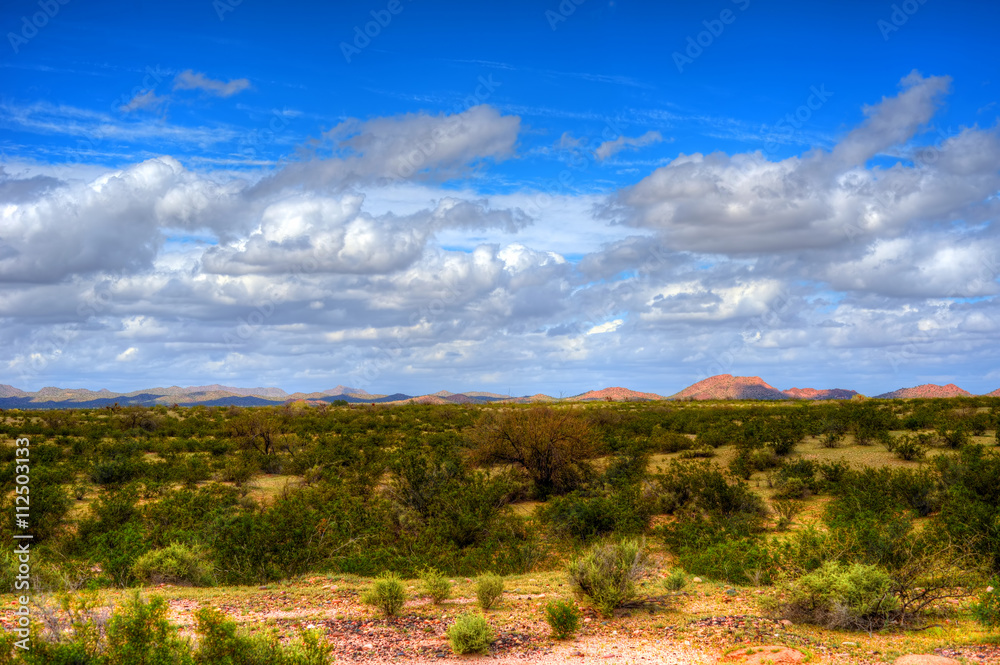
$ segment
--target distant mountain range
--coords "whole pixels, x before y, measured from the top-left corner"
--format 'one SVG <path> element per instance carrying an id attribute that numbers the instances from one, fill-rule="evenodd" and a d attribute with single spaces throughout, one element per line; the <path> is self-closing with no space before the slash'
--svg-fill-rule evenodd
<path id="1" fill-rule="evenodd" d="M 738 377 L 726 374 L 706 378 L 668 397 L 654 393 L 640 392 L 620 387 L 591 390 L 574 396 L 557 398 L 542 394 L 527 396 L 514 396 L 478 391 L 455 393 L 444 390 L 427 395 L 387 394 L 372 394 L 360 389 L 340 385 L 320 392 L 290 393 L 275 387 L 241 388 L 216 384 L 204 386 L 152 388 L 125 393 L 117 393 L 107 390 L 68 389 L 47 387 L 35 392 L 27 392 L 6 384 L 0 384 L 0 409 L 95 408 L 115 405 L 248 406 L 280 405 L 291 401 L 316 404 L 343 401 L 349 403 L 483 404 L 493 402 L 523 403 L 550 402 L 693 400 L 817 400 L 848 399 L 860 393 L 847 389 L 793 388 L 781 391 L 758 377 Z M 968 396 L 972 394 L 953 384 L 943 385 L 925 384 L 881 394 L 875 398 L 926 398 Z M 1000 388 L 987 395 L 1000 397 Z"/>

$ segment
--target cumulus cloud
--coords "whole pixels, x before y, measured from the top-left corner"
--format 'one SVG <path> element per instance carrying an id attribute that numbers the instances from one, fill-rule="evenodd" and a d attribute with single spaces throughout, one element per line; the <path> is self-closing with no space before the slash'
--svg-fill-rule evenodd
<path id="1" fill-rule="evenodd" d="M 887 381 L 910 364 L 944 376 L 972 356 L 980 364 L 1000 361 L 995 342 L 1000 318 L 997 212 L 1000 186 L 1000 138 L 995 128 L 966 127 L 929 148 L 922 133 L 948 88 L 947 79 L 912 74 L 902 80 L 900 93 L 864 109 L 865 118 L 832 148 L 777 160 L 759 153 L 682 155 L 612 195 L 553 194 L 542 206 L 535 190 L 523 189 L 485 196 L 475 178 L 458 187 L 444 181 L 516 156 L 521 120 L 484 105 L 453 115 L 416 114 L 342 122 L 325 134 L 313 157 L 256 182 L 227 173 L 196 171 L 167 155 L 99 174 L 68 170 L 57 177 L 0 170 L 0 345 L 9 381 L 31 388 L 52 383 L 49 376 L 114 377 L 135 389 L 157 374 L 165 380 L 278 384 L 292 388 L 344 384 L 395 390 L 430 386 L 507 389 L 506 382 L 564 381 L 578 386 L 643 377 L 651 389 L 678 388 L 709 373 L 797 374 L 814 370 L 820 388 L 834 369 L 857 367 L 857 382 Z M 559 144 L 575 150 L 583 144 L 566 132 Z M 604 143 L 612 153 L 642 138 Z"/>
<path id="2" fill-rule="evenodd" d="M 12 282 L 45 282 L 58 281 L 68 276 L 99 272 L 141 269 L 150 266 L 162 243 L 161 227 L 186 227 L 194 219 L 173 202 L 175 189 L 191 186 L 199 177 L 186 171 L 176 159 L 166 157 L 149 160 L 119 171 L 110 172 L 91 182 L 60 187 L 32 200 L 3 207 L 0 212 L 0 279 Z M 215 187 L 215 195 L 221 196 L 226 187 Z M 205 209 L 212 206 L 207 198 L 200 203 Z M 199 187 L 212 187 L 203 180 Z M 188 205 L 199 206 L 197 200 Z"/>
<path id="3" fill-rule="evenodd" d="M 998 209 L 993 195 L 1000 187 L 1000 146 L 996 131 L 971 128 L 934 149 L 935 160 L 887 167 L 865 166 L 865 161 L 887 148 L 908 142 L 922 125 L 930 119 L 949 83 L 946 77 L 926 77 L 914 73 L 902 79 L 902 93 L 865 109 L 867 120 L 828 152 L 818 151 L 771 162 L 760 152 L 729 155 L 721 153 L 681 155 L 637 183 L 616 193 L 600 212 L 605 218 L 631 226 L 653 230 L 674 250 L 740 255 L 839 248 L 858 244 L 858 238 L 896 237 L 919 226 L 945 221 L 975 221 L 987 218 Z"/>
<path id="4" fill-rule="evenodd" d="M 625 149 L 635 149 L 664 141 L 662 135 L 657 131 L 649 131 L 638 137 L 629 137 L 622 135 L 613 140 L 606 141 L 600 144 L 594 151 L 595 156 L 598 160 L 602 161 Z"/>
<path id="5" fill-rule="evenodd" d="M 853 130 L 834 148 L 828 160 L 832 168 L 839 169 L 862 165 L 869 159 L 887 148 L 905 143 L 923 126 L 928 123 L 949 90 L 951 78 L 946 76 L 924 77 L 915 70 L 899 81 L 901 92 L 895 97 L 883 98 L 881 102 L 863 109 L 866 119 L 862 125 Z"/>
<path id="6" fill-rule="evenodd" d="M 1000 284 L 995 280 L 1000 272 L 1000 260 L 996 243 L 987 241 L 941 244 L 936 237 L 924 234 L 917 237 L 877 240 L 868 247 L 864 255 L 856 259 L 831 264 L 827 267 L 825 277 L 832 288 L 843 291 L 865 291 L 903 297 L 979 297 L 1000 294 Z"/>
<path id="7" fill-rule="evenodd" d="M 41 175 L 19 178 L 8 173 L 4 167 L 0 165 L 0 202 L 16 204 L 28 202 L 49 191 L 64 184 L 60 179 L 49 176 Z"/>
<path id="8" fill-rule="evenodd" d="M 411 114 L 363 121 L 355 119 L 346 120 L 324 134 L 324 142 L 333 149 L 330 157 L 291 165 L 266 183 L 262 187 L 281 187 L 296 183 L 317 188 L 355 184 L 398 182 L 412 180 L 441 180 L 465 174 L 485 161 L 499 162 L 513 156 L 520 127 L 520 117 L 505 116 L 491 106 L 479 105 L 457 114 Z"/>
<path id="9" fill-rule="evenodd" d="M 362 212 L 364 197 L 357 195 L 348 195 L 338 198 L 299 194 L 274 203 L 263 210 L 258 230 L 227 245 L 210 249 L 204 256 L 204 269 L 210 272 L 228 274 L 326 272 L 359 274 L 392 272 L 410 265 L 422 254 L 428 239 L 435 231 L 448 228 L 476 229 L 498 226 L 512 232 L 527 222 L 526 216 L 518 210 L 489 210 L 485 201 L 471 202 L 444 198 L 432 209 L 401 217 L 391 214 L 376 217 Z"/>
<path id="10" fill-rule="evenodd" d="M 174 78 L 173 90 L 200 90 L 219 97 L 229 97 L 250 88 L 250 83 L 248 79 L 243 78 L 227 81 L 212 79 L 201 73 L 189 69 L 181 72 Z"/>

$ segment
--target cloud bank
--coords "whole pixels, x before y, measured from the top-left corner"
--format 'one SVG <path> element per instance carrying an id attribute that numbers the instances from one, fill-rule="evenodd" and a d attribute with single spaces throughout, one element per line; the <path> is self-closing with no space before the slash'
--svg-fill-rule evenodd
<path id="1" fill-rule="evenodd" d="M 779 161 L 761 151 L 680 155 L 640 175 L 632 185 L 596 196 L 560 194 L 572 216 L 552 206 L 531 210 L 517 201 L 538 198 L 530 189 L 499 194 L 478 188 L 476 177 L 498 162 L 517 159 L 522 119 L 485 104 L 454 114 L 414 114 L 341 121 L 318 138 L 307 155 L 259 178 L 196 169 L 167 154 L 97 175 L 69 170 L 59 177 L 31 172 L 0 171 L 0 333 L 7 382 L 32 390 L 62 375 L 124 387 L 148 383 L 149 375 L 171 382 L 216 382 L 322 389 L 338 383 L 376 390 L 526 386 L 539 382 L 583 384 L 640 377 L 637 387 L 669 392 L 708 374 L 783 371 L 826 385 L 830 374 L 891 390 L 911 376 L 960 378 L 998 361 L 998 207 L 1000 144 L 997 128 L 966 127 L 929 147 L 920 141 L 949 90 L 949 79 L 912 73 L 901 79 L 898 93 L 864 108 L 864 120 L 828 150 L 815 149 Z M 174 86 L 228 97 L 248 88 L 246 79 L 221 82 L 187 71 Z M 663 139 L 654 131 L 604 142 L 594 151 L 597 159 Z M 603 225 L 612 239 L 578 253 L 568 248 L 576 230 Z"/>

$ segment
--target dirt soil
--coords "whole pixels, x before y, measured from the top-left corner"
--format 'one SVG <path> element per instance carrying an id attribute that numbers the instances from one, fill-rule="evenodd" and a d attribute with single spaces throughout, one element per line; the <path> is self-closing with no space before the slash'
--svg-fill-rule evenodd
<path id="1" fill-rule="evenodd" d="M 981 632 L 957 607 L 924 630 L 894 630 L 873 634 L 824 630 L 772 618 L 762 602 L 770 591 L 711 583 L 692 583 L 680 594 L 654 597 L 661 602 L 619 612 L 614 618 L 605 618 L 582 606 L 585 623 L 576 638 L 564 641 L 553 640 L 544 618 L 544 606 L 549 600 L 571 598 L 564 578 L 553 572 L 509 578 L 501 606 L 485 614 L 497 637 L 487 656 L 458 656 L 451 653 L 445 632 L 456 616 L 475 607 L 472 579 L 454 579 L 454 597 L 439 606 L 420 596 L 419 581 L 408 582 L 410 597 L 400 617 L 386 619 L 357 600 L 368 581 L 349 577 L 314 577 L 261 587 L 197 589 L 162 586 L 146 590 L 168 598 L 172 620 L 191 635 L 194 611 L 204 603 L 215 605 L 249 630 L 273 630 L 283 639 L 294 639 L 301 629 L 320 629 L 333 649 L 334 662 L 391 663 L 491 662 L 510 663 L 644 663 L 687 664 L 798 662 L 862 665 L 891 662 L 905 654 L 931 654 L 954 658 L 963 663 L 1000 663 L 1000 647 L 996 636 Z"/>

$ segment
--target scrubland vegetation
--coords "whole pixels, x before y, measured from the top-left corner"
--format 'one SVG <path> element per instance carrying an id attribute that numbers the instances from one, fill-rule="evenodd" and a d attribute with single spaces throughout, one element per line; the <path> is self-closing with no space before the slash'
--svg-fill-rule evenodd
<path id="1" fill-rule="evenodd" d="M 239 662 L 320 663 L 326 658 L 321 637 L 304 632 L 291 647 L 240 633 L 231 620 L 211 609 L 199 611 L 194 650 L 166 620 L 161 600 L 135 597 L 102 624 L 73 604 L 89 590 L 169 584 L 195 586 L 262 585 L 309 574 L 354 575 L 371 579 L 363 600 L 389 617 L 401 613 L 406 597 L 403 580 L 416 580 L 436 604 L 450 598 L 450 577 L 475 578 L 482 611 L 489 611 L 504 592 L 503 577 L 562 570 L 579 601 L 609 619 L 623 608 L 672 606 L 692 576 L 765 591 L 764 608 L 771 616 L 833 629 L 902 631 L 927 625 L 960 602 L 964 620 L 989 628 L 1000 623 L 1000 497 L 999 398 L 978 397 L 928 400 L 860 400 L 820 403 L 610 403 L 467 406 L 289 406 L 282 408 L 147 408 L 1 413 L 3 512 L 13 515 L 15 437 L 31 438 L 31 531 L 34 535 L 34 587 L 65 598 L 64 614 L 80 624 L 71 638 L 38 628 L 49 640 L 27 662 L 136 662 L 119 653 L 121 639 L 148 641 L 151 655 L 144 662 Z M 479 611 L 464 616 L 448 634 L 457 653 L 484 651 L 492 636 Z M 554 635 L 567 638 L 579 629 L 579 615 L 568 594 L 545 610 Z M 11 593 L 16 561 L 4 551 L 0 586 Z M 0 520 L 1 539 L 12 543 L 11 520 Z M 651 574 L 664 579 L 656 593 L 650 591 Z"/>

